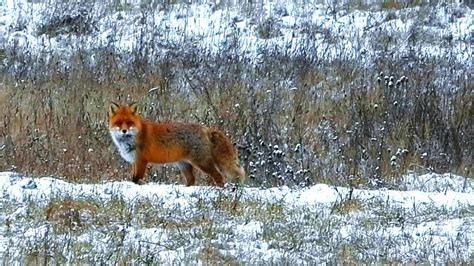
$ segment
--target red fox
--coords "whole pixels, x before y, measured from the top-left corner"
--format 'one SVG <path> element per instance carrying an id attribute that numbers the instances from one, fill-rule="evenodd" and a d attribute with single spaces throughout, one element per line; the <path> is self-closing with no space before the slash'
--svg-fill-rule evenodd
<path id="1" fill-rule="evenodd" d="M 175 163 L 179 168 L 187 186 L 193 186 L 196 181 L 194 173 L 195 168 L 199 169 L 208 175 L 211 184 L 223 187 L 225 182 L 225 177 L 238 179 L 241 183 L 245 177 L 244 169 L 239 165 L 237 152 L 230 140 L 224 133 L 217 129 L 210 128 L 199 124 L 183 123 L 156 123 L 143 120 L 137 112 L 137 102 L 127 106 L 111 103 L 108 113 L 110 134 L 122 157 L 128 162 L 132 164 L 133 182 L 141 185 L 148 163 Z"/>

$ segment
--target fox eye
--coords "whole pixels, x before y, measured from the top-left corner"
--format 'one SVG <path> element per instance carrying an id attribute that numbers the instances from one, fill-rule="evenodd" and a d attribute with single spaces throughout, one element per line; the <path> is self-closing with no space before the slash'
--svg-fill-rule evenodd
<path id="1" fill-rule="evenodd" d="M 130 127 L 131 127 L 135 124 L 132 122 L 127 122 L 127 126 Z"/>

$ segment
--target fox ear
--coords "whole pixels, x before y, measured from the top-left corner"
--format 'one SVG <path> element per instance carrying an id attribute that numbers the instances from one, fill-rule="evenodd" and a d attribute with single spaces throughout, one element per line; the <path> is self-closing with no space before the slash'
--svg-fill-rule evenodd
<path id="1" fill-rule="evenodd" d="M 138 104 L 137 102 L 133 102 L 133 103 L 129 105 L 130 111 L 131 109 L 132 114 L 136 114 L 138 110 Z"/>
<path id="2" fill-rule="evenodd" d="M 119 108 L 120 107 L 117 103 L 113 102 L 111 102 L 109 109 L 109 113 L 108 111 L 109 117 L 115 114 Z"/>

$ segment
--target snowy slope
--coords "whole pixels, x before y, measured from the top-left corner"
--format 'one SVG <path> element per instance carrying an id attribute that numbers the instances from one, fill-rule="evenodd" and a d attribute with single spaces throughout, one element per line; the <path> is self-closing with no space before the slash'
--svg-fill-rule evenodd
<path id="1" fill-rule="evenodd" d="M 50 53 L 68 57 L 78 50 L 106 49 L 125 54 L 133 53 L 142 42 L 155 45 L 149 56 L 158 60 L 171 50 L 189 49 L 215 55 L 230 47 L 242 57 L 258 63 L 263 51 L 271 51 L 291 56 L 301 56 L 326 60 L 341 59 L 356 59 L 368 63 L 375 59 L 383 49 L 393 50 L 395 58 L 410 56 L 412 52 L 421 57 L 435 58 L 454 53 L 459 62 L 471 65 L 472 46 L 468 43 L 474 30 L 474 12 L 463 4 L 450 4 L 427 10 L 417 7 L 392 11 L 386 10 L 348 10 L 340 7 L 335 12 L 330 5 L 325 5 L 317 1 L 305 1 L 304 4 L 293 2 L 284 3 L 263 1 L 261 5 L 256 4 L 250 13 L 243 5 L 195 4 L 191 5 L 181 4 L 170 5 L 165 8 L 140 10 L 139 5 L 130 5 L 122 8 L 114 7 L 109 4 L 86 5 L 81 8 L 68 6 L 52 8 L 51 4 L 29 3 L 25 0 L 9 2 L 0 6 L 0 39 L 5 40 L 0 48 L 11 47 L 28 50 L 33 55 L 37 53 Z M 81 34 L 68 34 L 68 29 L 51 27 L 52 31 L 58 30 L 58 34 L 44 34 L 40 29 L 53 23 L 51 19 L 61 20 L 61 12 L 73 17 L 82 11 L 85 25 L 93 24 L 91 30 Z M 378 47 L 378 38 L 390 38 L 396 40 L 387 47 Z M 259 16 L 253 17 L 256 12 Z"/>
<path id="2" fill-rule="evenodd" d="M 257 188 L 247 187 L 235 190 L 151 183 L 141 186 L 128 182 L 105 182 L 97 184 L 74 184 L 55 177 L 28 177 L 15 173 L 0 172 L 0 261 L 4 264 L 22 264 L 31 259 L 41 260 L 48 259 L 58 263 L 176 263 L 195 262 L 219 264 L 237 262 L 250 264 L 269 263 L 332 263 L 337 262 L 374 263 L 419 263 L 473 262 L 474 256 L 474 184 L 473 179 L 447 174 L 408 175 L 400 177 L 392 190 L 352 189 L 321 184 L 303 188 Z M 421 58 L 441 58 L 448 55 L 467 68 L 472 67 L 472 38 L 474 30 L 474 12 L 463 4 L 448 4 L 426 11 L 419 7 L 398 10 L 332 9 L 320 1 L 290 2 L 286 3 L 263 1 L 256 11 L 248 12 L 245 7 L 204 3 L 192 5 L 176 4 L 164 9 L 141 10 L 138 4 L 110 10 L 106 5 L 85 5 L 84 9 L 93 26 L 88 32 L 70 35 L 67 28 L 51 28 L 54 34 L 41 32 L 40 28 L 53 24 L 48 19 L 60 16 L 64 7 L 24 0 L 0 2 L 0 48 L 35 58 L 39 53 L 44 61 L 53 56 L 60 56 L 64 65 L 76 51 L 110 50 L 118 54 L 133 54 L 143 41 L 151 45 L 150 60 L 159 60 L 171 52 L 198 52 L 208 55 L 217 55 L 228 48 L 250 64 L 259 64 L 267 51 L 292 57 L 302 56 L 323 60 L 355 60 L 367 68 L 387 49 L 393 58 L 403 58 L 415 53 Z M 395 39 L 385 47 L 377 38 Z M 64 201 L 75 205 L 62 209 Z M 52 209 L 57 215 L 50 216 L 47 210 Z M 70 15 L 78 11 L 72 7 Z"/>
<path id="3" fill-rule="evenodd" d="M 474 252 L 474 182 L 470 179 L 449 175 L 428 174 L 423 176 L 409 175 L 403 177 L 407 190 L 375 190 L 355 189 L 351 200 L 361 205 L 344 211 L 338 211 L 343 202 L 348 202 L 349 189 L 321 184 L 299 189 L 284 187 L 262 189 L 258 188 L 243 188 L 239 190 L 210 188 L 205 186 L 189 187 L 151 183 L 139 186 L 129 182 L 106 182 L 99 184 L 75 184 L 51 177 L 31 178 L 8 172 L 0 173 L 1 203 L 5 210 L 15 206 L 14 211 L 0 213 L 0 257 L 7 258 L 6 254 L 24 254 L 25 250 L 35 249 L 47 240 L 52 243 L 69 237 L 73 241 L 90 243 L 90 251 L 86 254 L 66 248 L 59 253 L 67 259 L 62 262 L 86 261 L 97 262 L 105 260 L 98 254 L 110 254 L 118 241 L 104 231 L 112 227 L 123 234 L 121 238 L 124 254 L 139 254 L 141 258 L 153 255 L 156 262 L 173 263 L 198 259 L 203 261 L 203 246 L 208 245 L 222 257 L 247 263 L 278 262 L 333 262 L 345 258 L 339 253 L 348 248 L 358 257 L 358 261 L 397 261 L 406 262 L 423 261 L 433 263 L 452 261 L 470 261 Z M 84 200 L 93 202 L 107 214 L 107 204 L 118 199 L 131 213 L 142 212 L 143 217 L 148 211 L 186 225 L 191 220 L 206 218 L 196 224 L 171 229 L 163 222 L 152 225 L 140 223 L 141 218 L 136 217 L 127 222 L 118 220 L 112 221 L 105 225 L 94 224 L 95 216 L 86 216 L 81 221 L 95 225 L 79 230 L 74 234 L 54 233 L 54 228 L 59 227 L 57 220 L 48 220 L 41 211 L 33 225 L 24 222 L 28 212 L 35 212 L 33 205 L 41 210 L 58 199 Z M 241 209 L 235 217 L 224 207 L 226 202 L 237 202 Z M 151 202 L 156 209 L 137 210 L 144 202 Z M 288 240 L 289 236 L 295 236 L 296 247 Z M 201 236 L 208 230 L 214 230 L 209 236 Z M 182 242 L 183 235 L 192 239 Z M 383 243 L 388 246 L 380 246 L 375 243 Z M 268 212 L 263 218 L 258 215 Z M 149 243 L 145 249 L 143 243 Z M 356 244 L 362 247 L 351 247 Z"/>

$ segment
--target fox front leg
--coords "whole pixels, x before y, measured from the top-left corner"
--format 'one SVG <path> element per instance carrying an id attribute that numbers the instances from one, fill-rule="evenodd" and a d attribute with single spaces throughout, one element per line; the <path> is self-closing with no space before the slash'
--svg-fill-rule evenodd
<path id="1" fill-rule="evenodd" d="M 147 161 L 137 160 L 133 163 L 132 168 L 132 181 L 137 184 L 142 184 L 144 183 L 143 178 L 145 174 L 146 171 Z"/>

